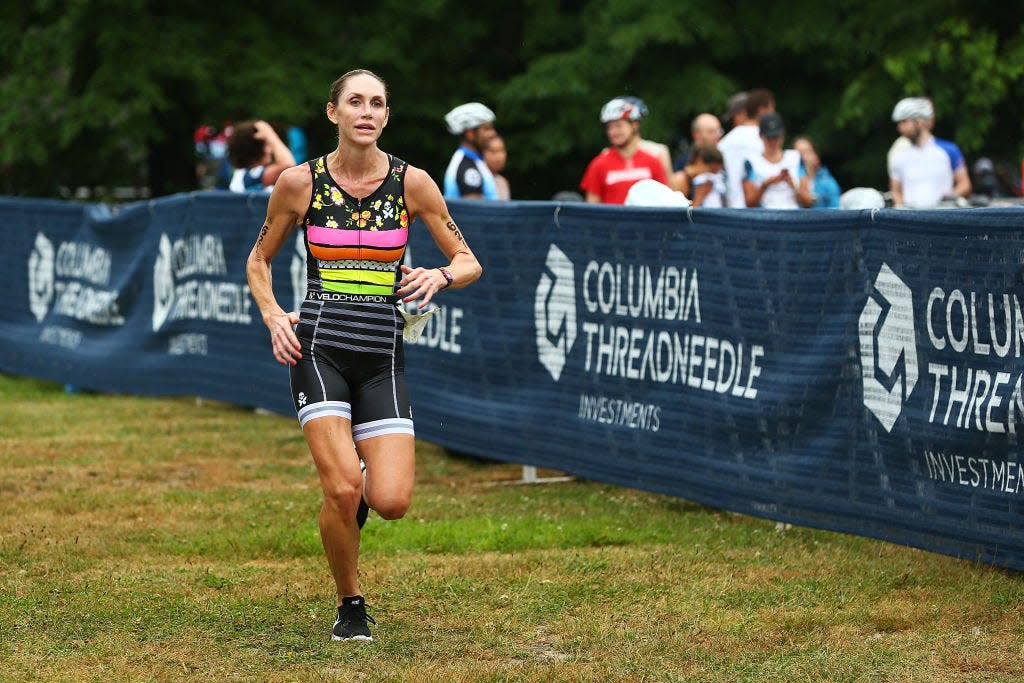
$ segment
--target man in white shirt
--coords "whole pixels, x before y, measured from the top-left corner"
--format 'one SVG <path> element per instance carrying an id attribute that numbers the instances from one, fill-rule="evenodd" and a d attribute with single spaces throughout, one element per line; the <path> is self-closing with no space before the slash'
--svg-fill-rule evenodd
<path id="1" fill-rule="evenodd" d="M 759 120 L 764 114 L 775 111 L 775 101 L 773 93 L 769 89 L 757 88 L 747 92 L 745 107 L 747 120 L 737 125 L 719 141 L 718 148 L 723 155 L 727 192 L 726 200 L 728 208 L 745 208 L 747 204 L 744 192 L 743 183 L 745 172 L 745 163 L 748 158 L 761 155 L 765 149 L 759 131 Z"/>
<path id="2" fill-rule="evenodd" d="M 910 144 L 904 144 L 893 154 L 890 166 L 890 187 L 894 207 L 921 208 L 936 208 L 943 198 L 952 194 L 954 187 L 954 177 L 948 154 L 936 142 L 929 129 L 929 121 L 932 115 L 931 104 L 925 98 L 906 98 L 898 103 L 894 109 L 892 117 L 901 136 L 909 140 Z"/>

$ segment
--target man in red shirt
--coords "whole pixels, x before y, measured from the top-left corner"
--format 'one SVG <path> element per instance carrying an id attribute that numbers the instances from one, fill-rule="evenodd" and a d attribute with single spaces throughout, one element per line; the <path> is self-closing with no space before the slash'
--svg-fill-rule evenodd
<path id="1" fill-rule="evenodd" d="M 615 98 L 603 106 L 600 119 L 605 125 L 606 133 L 611 146 L 604 149 L 588 165 L 580 185 L 586 196 L 587 201 L 593 203 L 624 204 L 629 188 L 638 181 L 651 178 L 668 186 L 668 180 L 663 163 L 656 157 L 640 149 L 640 137 L 639 130 L 642 111 L 636 104 L 625 98 Z"/>

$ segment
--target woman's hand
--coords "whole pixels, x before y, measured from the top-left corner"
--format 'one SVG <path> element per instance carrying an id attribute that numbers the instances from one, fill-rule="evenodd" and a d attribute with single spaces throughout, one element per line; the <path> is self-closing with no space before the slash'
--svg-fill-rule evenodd
<path id="1" fill-rule="evenodd" d="M 299 315 L 294 312 L 282 313 L 268 316 L 265 321 L 270 333 L 273 353 L 276 360 L 283 365 L 295 365 L 301 357 L 301 346 L 293 328 L 299 321 Z"/>
<path id="2" fill-rule="evenodd" d="M 413 268 L 403 264 L 401 268 L 404 275 L 399 283 L 400 287 L 396 292 L 406 303 L 419 299 L 418 308 L 422 309 L 427 306 L 436 292 L 447 286 L 447 280 L 438 269 L 426 269 L 421 267 Z"/>

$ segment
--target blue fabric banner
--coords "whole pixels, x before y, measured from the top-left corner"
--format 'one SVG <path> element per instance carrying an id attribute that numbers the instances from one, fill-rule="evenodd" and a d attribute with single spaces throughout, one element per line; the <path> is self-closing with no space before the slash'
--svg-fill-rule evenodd
<path id="1" fill-rule="evenodd" d="M 1022 428 L 1024 209 L 876 212 L 647 209 L 533 202 L 454 202 L 449 207 L 486 270 L 479 284 L 438 295 L 439 311 L 416 344 L 406 346 L 417 436 L 453 449 L 669 494 L 767 518 L 860 534 L 1024 570 L 1024 538 L 1018 510 L 1024 491 L 1018 432 Z M 273 361 L 264 327 L 245 285 L 244 261 L 265 214 L 266 197 L 198 193 L 125 206 L 113 216 L 101 206 L 0 199 L 5 244 L 0 270 L 11 303 L 0 315 L 0 369 L 103 390 L 141 394 L 193 394 L 292 414 L 286 370 Z M 273 261 L 275 291 L 285 307 L 302 299 L 304 264 L 301 236 Z M 430 267 L 443 262 L 425 229 L 412 230 L 411 261 Z"/>

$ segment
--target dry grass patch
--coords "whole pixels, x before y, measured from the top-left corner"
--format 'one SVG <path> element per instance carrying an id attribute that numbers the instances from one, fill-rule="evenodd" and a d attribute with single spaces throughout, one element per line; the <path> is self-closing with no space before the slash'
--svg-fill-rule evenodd
<path id="1" fill-rule="evenodd" d="M 584 481 L 519 487 L 520 467 L 457 457 L 420 443 L 415 504 L 406 519 L 386 524 L 372 515 L 363 537 L 361 578 L 378 625 L 372 645 L 342 648 L 327 641 L 334 599 L 316 528 L 319 493 L 316 476 L 294 420 L 209 402 L 64 393 L 54 385 L 0 377 L 0 681 L 655 681 L 1006 682 L 1024 679 L 1024 586 L 1018 574 L 871 540 L 795 527 L 779 533 L 772 522 L 712 510 L 681 500 Z"/>

